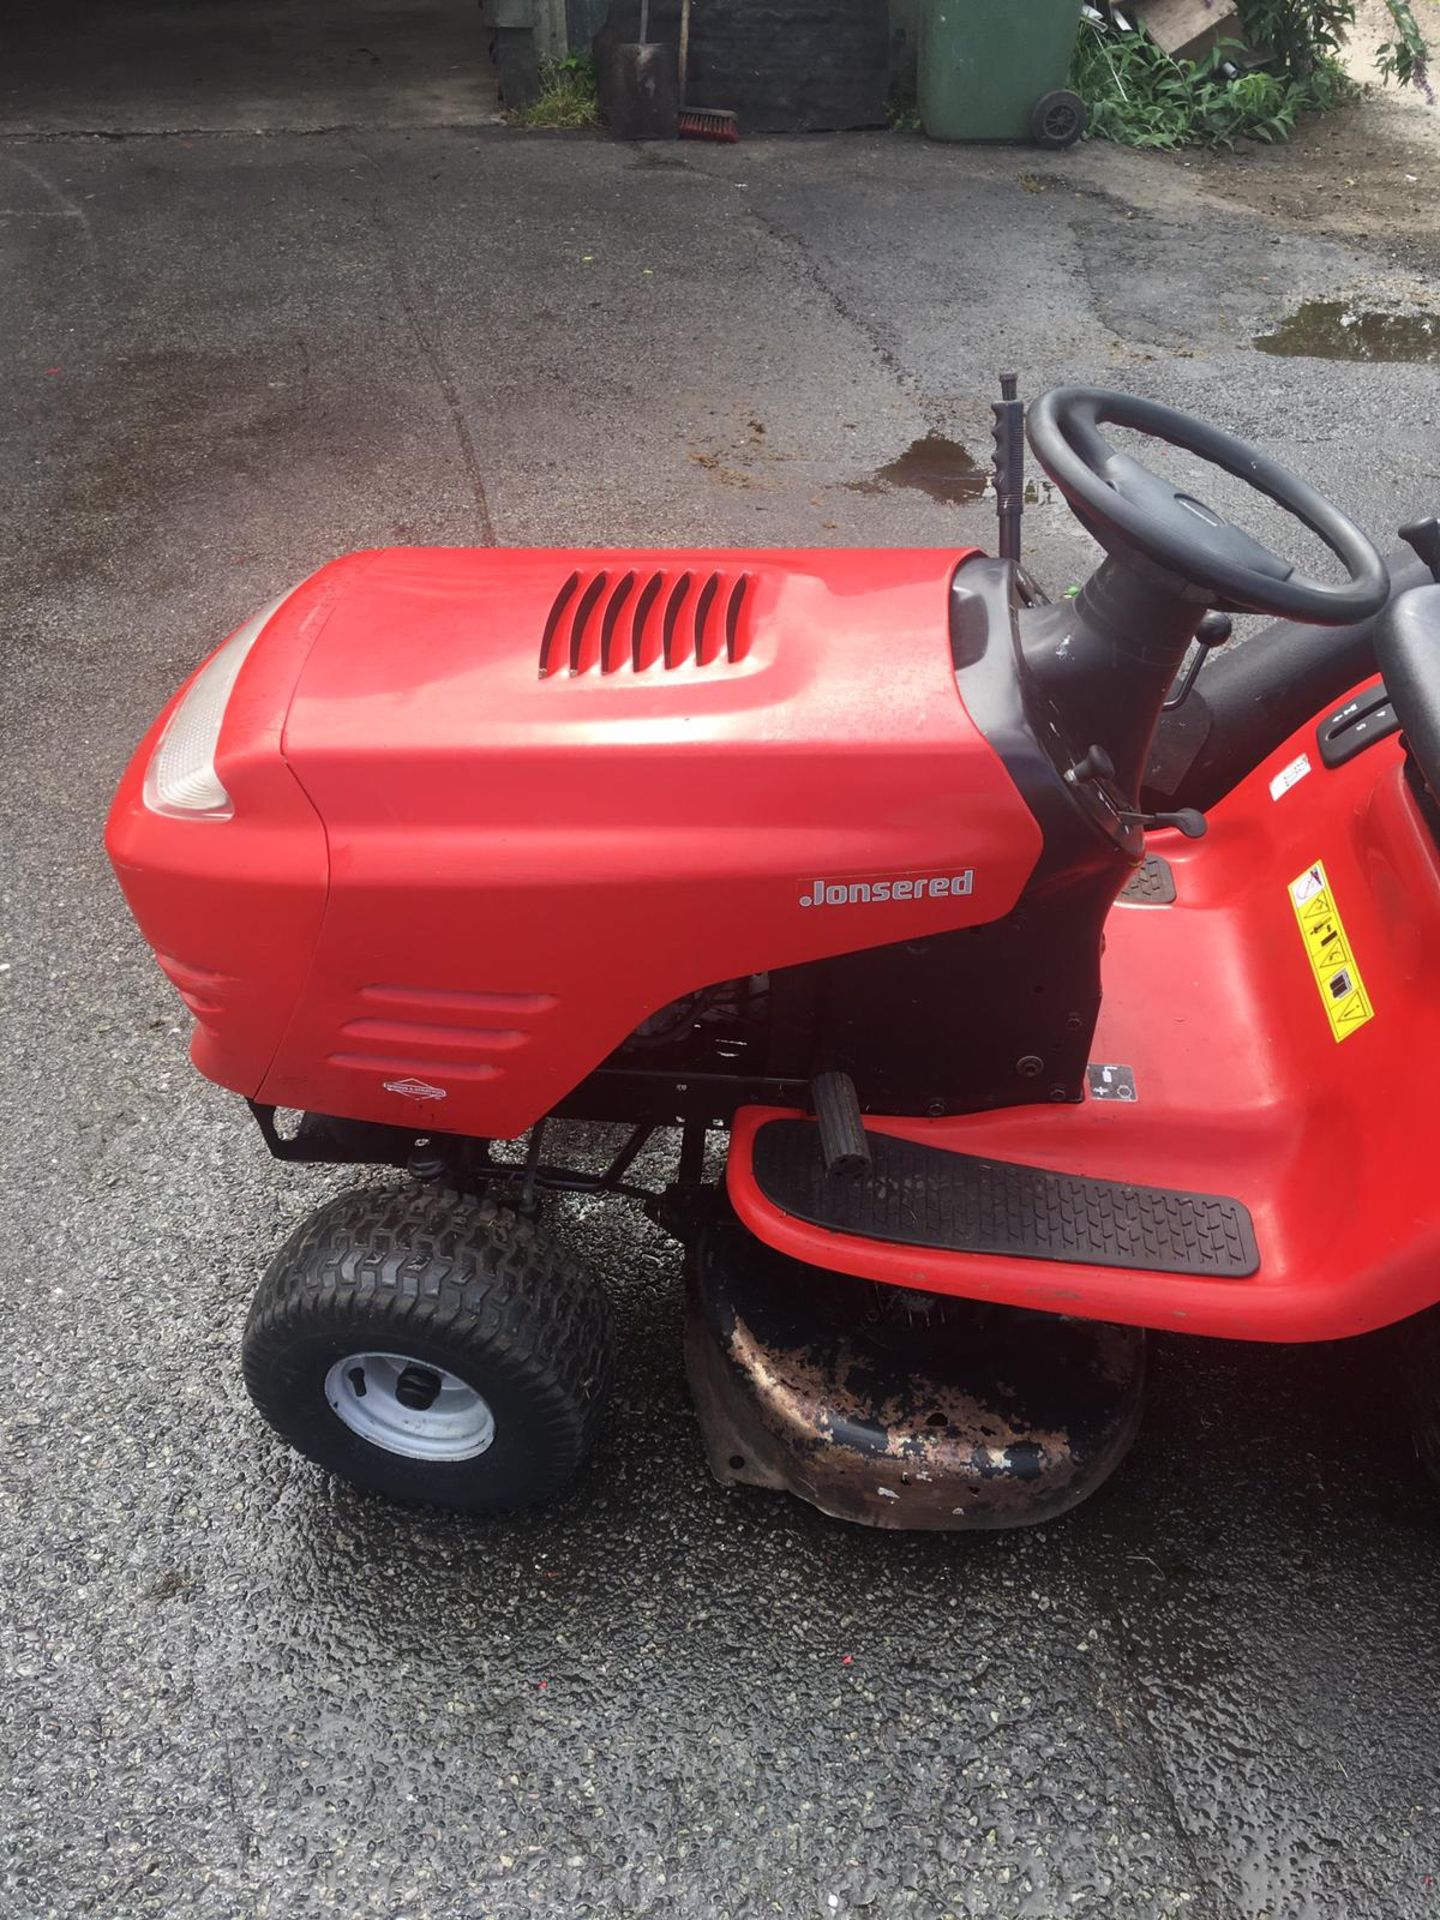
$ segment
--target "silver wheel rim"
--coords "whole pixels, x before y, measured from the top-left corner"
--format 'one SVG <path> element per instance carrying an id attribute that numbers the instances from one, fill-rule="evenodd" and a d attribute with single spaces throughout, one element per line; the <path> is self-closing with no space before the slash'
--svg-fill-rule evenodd
<path id="1" fill-rule="evenodd" d="M 388 1452 L 412 1459 L 435 1462 L 469 1460 L 488 1450 L 495 1437 L 495 1421 L 489 1405 L 480 1394 L 453 1373 L 406 1355 L 384 1352 L 364 1352 L 347 1355 L 330 1368 L 323 1387 L 328 1404 L 343 1424 L 360 1438 Z"/>

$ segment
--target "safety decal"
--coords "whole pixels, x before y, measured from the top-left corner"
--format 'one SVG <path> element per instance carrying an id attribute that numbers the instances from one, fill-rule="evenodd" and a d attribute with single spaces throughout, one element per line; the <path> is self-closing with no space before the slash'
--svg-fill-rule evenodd
<path id="1" fill-rule="evenodd" d="M 1341 1042 L 1375 1016 L 1322 863 L 1317 862 L 1290 884 L 1289 892 L 1304 945 L 1335 1040 Z"/>
<path id="2" fill-rule="evenodd" d="M 1269 789 L 1272 801 L 1278 801 L 1313 770 L 1308 754 L 1303 752 L 1290 762 L 1271 780 Z"/>
<path id="3" fill-rule="evenodd" d="M 1091 1062 L 1087 1068 L 1087 1081 L 1090 1098 L 1098 1100 L 1114 1100 L 1133 1103 L 1139 1098 L 1133 1069 L 1127 1065 Z"/>

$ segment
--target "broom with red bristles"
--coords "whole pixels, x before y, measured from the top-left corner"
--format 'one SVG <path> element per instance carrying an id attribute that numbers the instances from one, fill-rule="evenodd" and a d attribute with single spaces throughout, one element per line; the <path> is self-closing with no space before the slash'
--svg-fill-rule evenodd
<path id="1" fill-rule="evenodd" d="M 691 0 L 682 0 L 678 62 L 678 77 L 681 102 L 676 129 L 680 138 L 700 139 L 726 143 L 739 141 L 737 114 L 728 110 L 690 106 L 684 102 L 686 93 Z"/>

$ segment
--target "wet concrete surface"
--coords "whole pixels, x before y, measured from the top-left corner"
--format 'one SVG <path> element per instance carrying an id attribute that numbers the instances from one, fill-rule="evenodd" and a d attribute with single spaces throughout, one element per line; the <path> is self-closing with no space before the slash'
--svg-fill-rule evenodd
<path id="1" fill-rule="evenodd" d="M 1256 337 L 1256 349 L 1269 354 L 1327 360 L 1434 362 L 1440 359 L 1440 310 L 1414 311 L 1362 307 L 1342 300 L 1308 300 L 1273 329 Z"/>
<path id="2" fill-rule="evenodd" d="M 858 491 L 890 487 L 912 487 L 943 505 L 959 506 L 982 498 L 991 479 L 991 466 L 976 459 L 968 449 L 943 435 L 931 432 L 917 439 L 892 460 L 879 468 L 871 480 L 853 483 Z"/>
<path id="3" fill-rule="evenodd" d="M 182 1011 L 129 924 L 101 855 L 99 826 L 119 769 L 163 699 L 219 634 L 334 552 L 394 540 L 956 543 L 991 538 L 988 505 L 948 506 L 913 489 L 851 490 L 927 434 L 985 449 L 997 372 L 1122 384 L 1196 408 L 1293 462 L 1378 532 L 1436 503 L 1436 397 L 1427 367 L 1261 358 L 1251 338 L 1302 301 L 1392 283 L 1395 263 L 1217 206 L 1170 164 L 1024 155 L 976 153 L 878 137 L 632 154 L 603 144 L 419 129 L 312 136 L 14 140 L 0 144 L 0 332 L 9 399 L 0 426 L 0 730 L 6 1386 L 0 1409 L 0 1911 L 7 1916 L 566 1916 L 1161 1916 L 1285 1920 L 1429 1915 L 1440 1901 L 1438 1506 L 1417 1471 L 1375 1343 L 1297 1351 L 1160 1341 L 1147 1425 L 1126 1465 L 1097 1499 L 1042 1532 L 945 1538 L 865 1533 L 762 1491 L 711 1485 L 683 1385 L 677 1258 L 636 1216 L 572 1201 L 555 1218 L 593 1258 L 615 1297 L 623 1368 L 602 1456 L 563 1506 L 490 1526 L 392 1510 L 339 1488 L 271 1442 L 242 1395 L 235 1346 L 257 1273 L 294 1222 L 347 1178 L 272 1166 L 241 1106 L 188 1069 Z M 1053 591 L 1081 575 L 1093 550 L 1055 504 L 1027 516 L 1028 556 Z"/>

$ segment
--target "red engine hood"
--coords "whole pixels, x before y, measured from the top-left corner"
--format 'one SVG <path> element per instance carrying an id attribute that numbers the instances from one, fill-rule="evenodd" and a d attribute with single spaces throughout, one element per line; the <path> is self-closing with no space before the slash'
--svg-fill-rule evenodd
<path id="1" fill-rule="evenodd" d="M 962 551 L 598 552 L 438 550 L 359 555 L 319 574 L 277 612 L 241 673 L 221 737 L 218 764 L 236 796 L 235 818 L 206 828 L 145 814 L 135 772 L 119 804 L 130 871 L 162 871 L 142 920 L 156 947 L 228 980 L 255 1016 L 242 1031 L 215 1010 L 196 1045 L 197 1064 L 224 1084 L 278 1105 L 478 1135 L 513 1136 L 550 1109 L 646 1019 L 680 996 L 726 979 L 990 920 L 1010 910 L 1039 857 L 1040 828 L 958 697 L 948 641 L 948 594 Z M 302 830 L 261 837 L 258 799 L 266 764 L 271 784 L 306 799 L 305 863 L 293 856 Z M 253 905 L 277 893 L 281 861 L 297 944 Z M 252 905 L 216 920 L 213 903 L 230 898 Z M 307 849 L 323 833 L 323 871 Z"/>
<path id="2" fill-rule="evenodd" d="M 956 700 L 949 660 L 946 592 L 962 553 L 947 550 L 739 552 L 401 549 L 368 556 L 349 578 L 302 667 L 286 730 L 286 752 L 298 766 L 363 758 L 370 766 L 438 771 L 458 759 L 492 766 L 499 784 L 505 755 L 568 756 L 580 745 L 634 765 L 707 748 L 794 747 L 821 739 L 832 754 L 860 742 L 867 753 L 886 738 L 916 745 L 936 723 L 953 723 Z M 283 611 L 266 634 L 266 646 L 283 644 Z"/>
<path id="3" fill-rule="evenodd" d="M 970 721 L 957 695 L 948 642 L 948 587 L 963 553 L 952 551 L 641 552 L 405 550 L 377 556 L 338 602 L 304 663 L 284 731 L 284 754 L 326 827 L 331 890 L 308 988 L 262 1093 L 281 1104 L 409 1122 L 417 1096 L 394 1088 L 410 1081 L 431 1089 L 430 1124 L 460 1131 L 512 1135 L 548 1109 L 644 1020 L 681 995 L 723 979 L 998 917 L 1010 909 L 1039 857 L 1040 832 L 997 757 Z"/>

